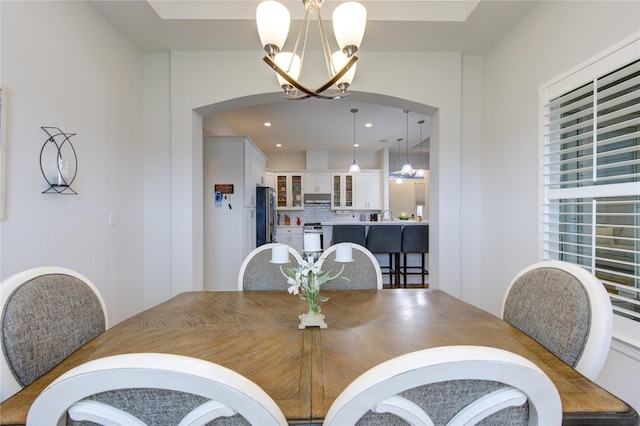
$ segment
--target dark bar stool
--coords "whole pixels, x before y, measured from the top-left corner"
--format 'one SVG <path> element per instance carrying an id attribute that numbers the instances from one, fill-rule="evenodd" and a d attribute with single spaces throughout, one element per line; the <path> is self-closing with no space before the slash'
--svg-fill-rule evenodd
<path id="1" fill-rule="evenodd" d="M 333 228 L 332 241 L 332 245 L 344 242 L 350 242 L 358 244 L 362 246 L 366 246 L 366 230 L 364 225 L 334 225 Z"/>
<path id="2" fill-rule="evenodd" d="M 388 274 L 390 285 L 393 286 L 394 282 L 394 275 L 396 285 L 400 286 L 400 254 L 402 246 L 402 225 L 371 225 L 368 230 L 366 247 L 374 254 L 388 254 L 388 265 L 381 265 L 384 274 Z"/>
<path id="3" fill-rule="evenodd" d="M 404 264 L 403 266 L 404 284 L 406 288 L 408 281 L 408 275 L 421 275 L 422 279 L 422 287 L 425 287 L 425 275 L 429 274 L 425 264 L 425 257 L 429 252 L 429 225 L 406 225 L 403 230 L 402 243 L 402 249 Z M 417 253 L 421 255 L 420 265 L 416 266 L 408 266 L 407 257 L 407 253 Z"/>

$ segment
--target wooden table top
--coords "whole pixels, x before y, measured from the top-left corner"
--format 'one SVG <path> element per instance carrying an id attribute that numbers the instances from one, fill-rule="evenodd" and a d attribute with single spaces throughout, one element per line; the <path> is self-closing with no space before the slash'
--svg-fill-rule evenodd
<path id="1" fill-rule="evenodd" d="M 321 306 L 329 327 L 325 329 L 311 328 L 299 331 L 297 315 L 306 311 L 306 302 L 284 291 L 246 292 L 187 292 L 133 317 L 113 327 L 81 348 L 40 379 L 0 405 L 0 424 L 24 424 L 30 404 L 50 382 L 73 367 L 93 359 L 122 353 L 145 352 L 174 353 L 203 359 L 220 364 L 245 376 L 263 388 L 277 403 L 290 422 L 322 421 L 330 405 L 348 384 L 371 367 L 402 354 L 431 347 L 451 345 L 479 345 L 497 347 L 517 353 L 537 364 L 554 382 L 562 398 L 564 424 L 583 424 L 587 421 L 616 424 L 638 424 L 638 414 L 628 405 L 581 375 L 527 336 L 496 317 L 438 290 L 416 289 L 390 289 L 357 291 L 339 290 L 322 292 L 331 299 Z"/>

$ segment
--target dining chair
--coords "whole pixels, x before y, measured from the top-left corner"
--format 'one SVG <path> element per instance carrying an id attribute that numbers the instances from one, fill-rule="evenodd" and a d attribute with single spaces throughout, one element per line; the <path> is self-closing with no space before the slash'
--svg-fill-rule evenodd
<path id="1" fill-rule="evenodd" d="M 366 246 L 366 229 L 365 225 L 351 224 L 347 224 L 345 225 L 334 225 L 332 228 L 332 245 L 333 245 L 345 242 L 349 242 L 358 244 L 362 246 Z"/>
<path id="2" fill-rule="evenodd" d="M 88 278 L 73 270 L 60 267 L 37 267 L 20 272 L 4 280 L 0 285 L 0 304 L 2 311 L 0 317 L 0 344 L 2 354 L 0 364 L 0 396 L 3 401 L 34 381 L 53 368 L 70 354 L 108 328 L 108 319 L 106 306 L 100 292 Z"/>
<path id="3" fill-rule="evenodd" d="M 292 256 L 289 263 L 280 265 L 271 263 L 271 249 L 280 244 L 272 243 L 268 243 L 256 248 L 246 257 L 241 265 L 238 275 L 237 285 L 239 291 L 270 290 L 287 290 L 287 280 L 282 273 L 280 267 L 297 267 L 303 260 L 301 256 L 296 250 L 289 246 L 289 252 Z"/>
<path id="4" fill-rule="evenodd" d="M 511 282 L 503 300 L 503 319 L 537 341 L 583 375 L 592 380 L 597 377 L 606 359 L 611 342 L 613 317 L 611 301 L 602 283 L 593 275 L 578 265 L 561 261 L 542 261 L 529 266 L 521 270 Z"/>
<path id="5" fill-rule="evenodd" d="M 371 252 L 375 254 L 388 254 L 388 261 L 387 265 L 380 265 L 382 270 L 383 275 L 388 273 L 390 287 L 393 287 L 395 278 L 395 285 L 400 287 L 400 254 L 402 247 L 403 229 L 403 225 L 373 225 L 369 227 L 366 239 L 366 248 Z"/>
<path id="6" fill-rule="evenodd" d="M 106 357 L 87 362 L 70 370 L 51 383 L 36 399 L 30 408 L 27 418 L 27 425 L 42 426 L 64 424 L 67 416 L 74 421 L 87 421 L 100 424 L 128 426 L 147 425 L 205 425 L 215 420 L 217 425 L 287 425 L 286 419 L 272 398 L 260 387 L 245 377 L 222 366 L 200 359 L 180 355 L 155 353 L 132 353 Z"/>
<path id="7" fill-rule="evenodd" d="M 383 282 L 381 268 L 375 256 L 365 247 L 358 244 L 347 242 L 338 244 L 334 244 L 323 252 L 318 261 L 322 271 L 331 271 L 331 276 L 343 270 L 341 276 L 349 278 L 349 281 L 343 280 L 337 280 L 325 285 L 323 289 L 383 289 Z M 337 248 L 342 245 L 350 245 L 352 249 L 353 261 L 348 263 L 339 262 L 335 261 Z"/>
<path id="8" fill-rule="evenodd" d="M 421 350 L 403 355 L 384 362 L 370 369 L 357 378 L 338 396 L 329 409 L 323 425 L 385 425 L 389 424 L 454 425 L 497 424 L 560 425 L 562 420 L 562 407 L 558 391 L 548 376 L 534 364 L 521 356 L 501 349 L 479 346 L 445 346 Z"/>

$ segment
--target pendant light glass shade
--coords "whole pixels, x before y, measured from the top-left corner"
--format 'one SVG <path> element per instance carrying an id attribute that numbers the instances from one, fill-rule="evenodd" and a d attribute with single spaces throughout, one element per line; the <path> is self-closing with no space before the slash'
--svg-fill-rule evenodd
<path id="1" fill-rule="evenodd" d="M 265 50 L 270 54 L 276 54 L 282 49 L 288 35 L 290 23 L 290 13 L 286 7 L 276 1 L 267 0 L 260 3 L 256 10 L 256 21 L 260 40 Z"/>
<path id="2" fill-rule="evenodd" d="M 362 4 L 355 2 L 345 2 L 338 6 L 334 11 L 332 17 L 334 32 L 339 48 L 349 56 L 353 55 L 358 49 L 362 41 L 364 35 L 366 24 L 366 9 Z"/>
<path id="3" fill-rule="evenodd" d="M 355 154 L 356 156 L 356 120 L 355 118 L 358 111 L 357 107 L 350 110 L 350 111 L 353 115 L 353 162 L 349 169 L 349 173 L 359 173 L 362 171 L 361 170 L 358 164 L 357 165 Z"/>

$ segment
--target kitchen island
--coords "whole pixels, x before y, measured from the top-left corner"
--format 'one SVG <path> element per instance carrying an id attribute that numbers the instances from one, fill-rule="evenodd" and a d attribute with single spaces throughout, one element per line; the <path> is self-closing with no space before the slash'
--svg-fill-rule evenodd
<path id="1" fill-rule="evenodd" d="M 404 285 L 410 284 L 423 286 L 429 284 L 428 271 L 428 260 L 429 256 L 428 252 L 422 253 L 417 253 L 412 252 L 406 253 L 398 254 L 393 262 L 391 260 L 391 256 L 387 253 L 374 253 L 374 255 L 383 269 L 383 276 L 385 284 L 393 285 L 389 273 L 396 274 L 401 272 L 391 272 L 392 270 L 399 271 L 400 267 L 405 272 L 412 270 L 416 270 L 420 271 L 417 275 L 410 273 L 404 275 Z M 376 226 L 386 226 L 393 225 L 406 227 L 423 226 L 429 226 L 429 221 L 403 220 L 393 220 L 391 221 L 352 221 L 322 222 L 323 244 L 323 249 L 325 250 L 332 245 L 333 235 L 333 227 L 340 225 L 360 225 L 365 226 L 365 233 L 368 234 L 370 228 Z M 390 271 L 390 262 L 394 264 Z M 399 281 L 399 275 L 395 275 Z"/>
<path id="2" fill-rule="evenodd" d="M 323 222 L 321 223 L 323 230 L 323 249 L 326 249 L 331 246 L 333 231 L 333 226 L 340 225 L 365 225 L 367 233 L 370 226 L 385 226 L 389 225 L 420 226 L 429 226 L 429 221 L 405 220 L 394 219 L 396 220 L 374 221 L 343 221 Z"/>

